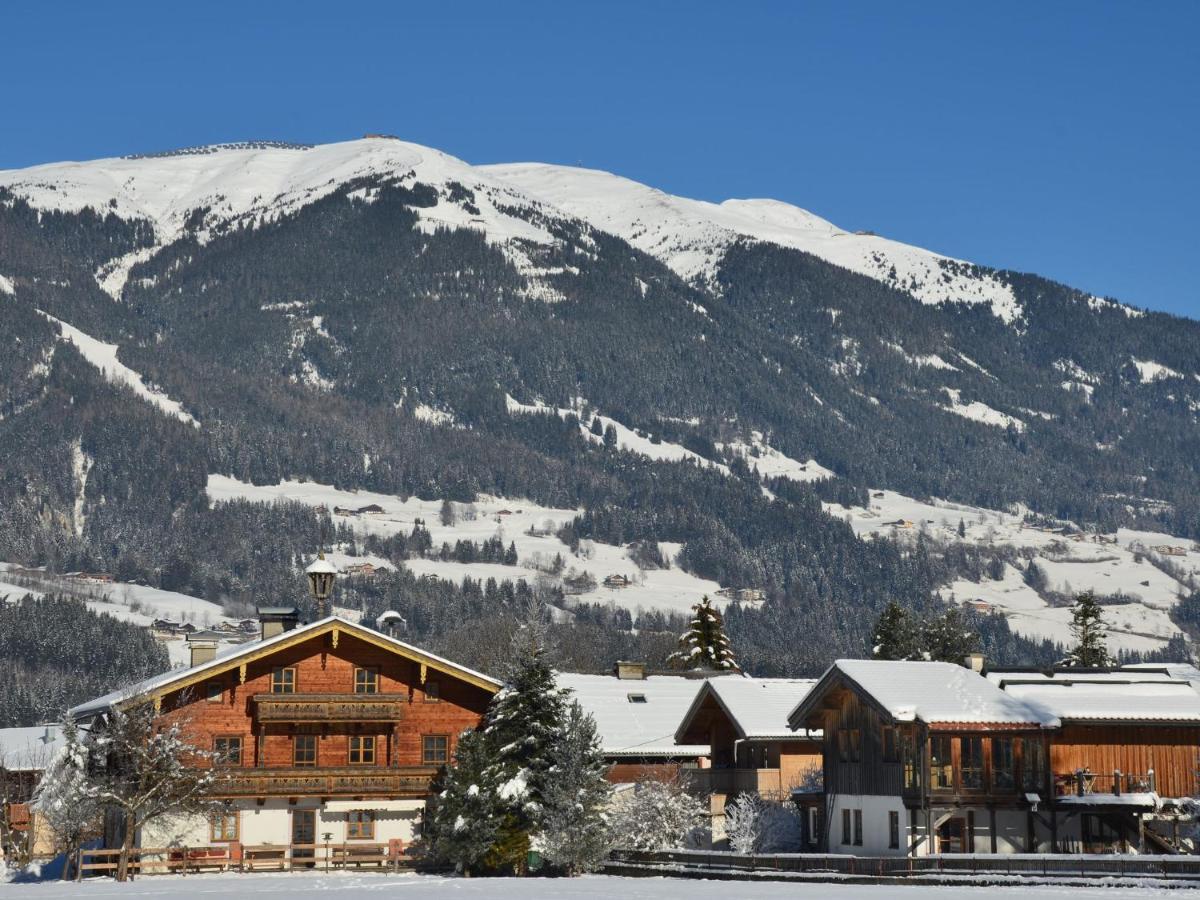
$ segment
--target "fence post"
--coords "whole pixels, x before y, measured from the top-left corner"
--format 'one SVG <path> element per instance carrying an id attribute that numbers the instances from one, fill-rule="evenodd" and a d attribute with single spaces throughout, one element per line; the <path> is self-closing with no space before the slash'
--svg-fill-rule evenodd
<path id="1" fill-rule="evenodd" d="M 1114 781 L 1114 790 L 1113 792 L 1115 796 L 1121 796 L 1121 782 L 1122 774 L 1119 769 L 1114 769 L 1113 775 Z"/>
<path id="2" fill-rule="evenodd" d="M 81 847 L 76 849 L 75 858 L 75 882 L 81 882 L 82 880 L 83 849 Z"/>
<path id="3" fill-rule="evenodd" d="M 1148 770 L 1148 777 L 1150 792 L 1156 792 L 1156 779 L 1155 772 L 1153 768 Z"/>

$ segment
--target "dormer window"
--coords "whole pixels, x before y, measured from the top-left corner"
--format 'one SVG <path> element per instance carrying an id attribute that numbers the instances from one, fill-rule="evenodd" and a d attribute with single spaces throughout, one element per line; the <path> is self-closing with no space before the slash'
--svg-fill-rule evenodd
<path id="1" fill-rule="evenodd" d="M 647 703 L 647 698 L 645 694 L 641 693 L 630 693 L 626 695 L 629 703 L 642 704 Z"/>

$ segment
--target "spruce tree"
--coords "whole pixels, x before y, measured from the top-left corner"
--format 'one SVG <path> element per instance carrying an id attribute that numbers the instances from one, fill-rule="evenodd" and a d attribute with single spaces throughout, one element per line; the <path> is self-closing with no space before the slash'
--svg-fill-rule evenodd
<path id="1" fill-rule="evenodd" d="M 965 618 L 960 610 L 952 607 L 941 616 L 933 618 L 926 622 L 922 630 L 921 643 L 921 657 L 930 660 L 961 664 L 966 656 L 979 650 L 980 646 L 980 636 Z"/>
<path id="2" fill-rule="evenodd" d="M 612 788 L 605 776 L 607 770 L 594 720 L 577 702 L 571 702 L 560 738 L 550 752 L 551 767 L 545 792 L 541 834 L 541 844 L 546 858 L 569 875 L 592 871 L 603 861 L 611 846 L 611 835 L 607 814 Z"/>
<path id="3" fill-rule="evenodd" d="M 516 658 L 504 689 L 494 697 L 484 718 L 483 729 L 493 753 L 491 776 L 495 783 L 503 817 L 493 861 L 497 866 L 508 865 L 520 868 L 532 834 L 540 827 L 550 769 L 552 748 L 561 740 L 566 708 L 566 692 L 557 687 L 545 640 L 544 622 L 541 609 L 534 611 L 530 621 L 518 634 L 515 644 Z"/>
<path id="4" fill-rule="evenodd" d="M 669 662 L 678 668 L 732 671 L 738 668 L 728 639 L 724 632 L 723 617 L 706 595 L 693 608 L 693 616 L 688 629 L 679 639 L 679 649 L 669 658 Z"/>
<path id="5" fill-rule="evenodd" d="M 427 806 L 425 817 L 425 837 L 435 860 L 454 866 L 457 871 L 469 875 L 484 865 L 495 843 L 502 819 L 502 813 L 494 780 L 493 749 L 483 732 L 466 732 L 459 737 L 452 765 L 446 770 L 441 789 Z"/>
<path id="6" fill-rule="evenodd" d="M 1107 667 L 1114 663 L 1107 650 L 1105 637 L 1107 629 L 1104 621 L 1102 608 L 1096 600 L 1093 591 L 1087 591 L 1078 595 L 1072 610 L 1071 630 L 1075 640 L 1075 645 L 1069 652 L 1064 664 L 1074 667 Z"/>
<path id="7" fill-rule="evenodd" d="M 873 657 L 880 660 L 908 660 L 917 658 L 918 654 L 916 630 L 907 611 L 894 601 L 890 601 L 880 617 L 875 628 L 874 636 Z"/>

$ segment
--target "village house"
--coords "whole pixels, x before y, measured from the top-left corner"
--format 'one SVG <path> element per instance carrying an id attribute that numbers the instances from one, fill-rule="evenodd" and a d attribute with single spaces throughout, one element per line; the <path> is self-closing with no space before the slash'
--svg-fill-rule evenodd
<path id="1" fill-rule="evenodd" d="M 347 564 L 341 567 L 341 574 L 348 576 L 373 577 L 379 569 L 376 565 L 370 562 L 360 562 Z"/>
<path id="2" fill-rule="evenodd" d="M 1022 670 L 992 670 L 987 676 L 999 689 L 1061 722 L 1049 739 L 1050 796 L 1040 815 L 1049 821 L 1052 846 L 1060 852 L 1177 852 L 1180 845 L 1180 823 L 1183 803 L 1200 791 L 1196 767 L 1200 761 L 1200 672 L 1190 666 L 1140 666 L 1116 669 L 1060 669 L 1049 672 Z"/>
<path id="3" fill-rule="evenodd" d="M 668 780 L 706 766 L 710 748 L 706 740 L 676 743 L 676 728 L 695 697 L 702 682 L 689 673 L 649 674 L 641 662 L 617 662 L 612 675 L 561 673 L 556 677 L 558 686 L 566 689 L 595 720 L 603 754 L 610 767 L 607 778 L 613 783 L 626 784 L 648 779 Z"/>
<path id="4" fill-rule="evenodd" d="M 787 717 L 792 729 L 823 730 L 823 760 L 826 819 L 821 848 L 831 852 L 902 856 L 960 852 L 1007 853 L 1050 849 L 1050 828 L 1040 827 L 1034 813 L 1049 795 L 1048 746 L 1050 729 L 1058 727 L 1058 719 L 1010 695 L 972 669 L 947 663 L 837 660 Z"/>
<path id="5" fill-rule="evenodd" d="M 631 579 L 622 574 L 609 574 L 603 581 L 604 586 L 613 589 L 620 589 L 628 587 L 632 584 Z"/>
<path id="6" fill-rule="evenodd" d="M 170 823 L 138 836 L 140 846 L 162 846 L 167 839 L 194 846 L 224 845 L 232 856 L 245 845 L 275 845 L 281 853 L 293 845 L 310 845 L 323 836 L 334 843 L 412 841 L 437 772 L 452 758 L 459 733 L 477 726 L 492 696 L 500 689 L 500 682 L 366 627 L 333 616 L 299 627 L 294 608 L 261 609 L 262 638 L 216 654 L 213 641 L 194 641 L 190 668 L 173 670 L 70 710 L 77 722 L 102 724 L 113 708 L 151 702 L 167 723 L 180 722 L 190 743 L 218 754 L 220 774 L 213 795 L 228 801 L 228 813 L 211 821 Z M 116 845 L 116 833 L 105 836 L 109 846 Z"/>
<path id="7" fill-rule="evenodd" d="M 788 724 L 788 714 L 816 682 L 812 679 L 758 679 L 736 675 L 709 678 L 699 688 L 673 735 L 678 744 L 700 744 L 708 748 L 709 766 L 693 774 L 693 784 L 702 796 L 709 796 L 712 839 L 716 844 L 725 839 L 724 818 L 726 803 L 742 793 L 756 793 L 771 799 L 797 803 L 804 811 L 804 843 L 807 849 L 815 848 L 820 831 L 822 790 L 822 736 L 819 732 L 793 731 Z"/>
<path id="8" fill-rule="evenodd" d="M 0 859 L 44 858 L 54 852 L 54 841 L 32 800 L 42 776 L 63 745 L 61 729 L 57 724 L 0 729 Z"/>

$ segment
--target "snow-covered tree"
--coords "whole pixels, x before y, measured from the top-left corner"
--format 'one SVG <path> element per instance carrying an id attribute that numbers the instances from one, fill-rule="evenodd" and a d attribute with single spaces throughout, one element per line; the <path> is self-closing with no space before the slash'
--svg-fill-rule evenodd
<path id="1" fill-rule="evenodd" d="M 737 664 L 725 633 L 722 615 L 712 604 L 707 595 L 693 607 L 693 616 L 688 629 L 679 639 L 679 649 L 669 657 L 670 664 L 680 668 L 723 671 L 736 670 Z"/>
<path id="2" fill-rule="evenodd" d="M 1091 590 L 1078 595 L 1072 609 L 1071 631 L 1076 643 L 1068 654 L 1064 665 L 1075 667 L 1103 667 L 1113 665 L 1113 660 L 1107 651 L 1106 636 L 1107 629 L 1104 620 L 1102 608 Z"/>
<path id="3" fill-rule="evenodd" d="M 918 658 L 917 635 L 908 611 L 892 600 L 886 606 L 877 623 L 874 636 L 873 658 L 883 660 L 906 660 Z"/>
<path id="4" fill-rule="evenodd" d="M 941 616 L 930 619 L 923 625 L 921 637 L 921 658 L 931 660 L 961 664 L 966 656 L 979 650 L 980 640 L 978 632 L 968 623 L 959 609 L 951 607 Z"/>
<path id="5" fill-rule="evenodd" d="M 687 791 L 679 779 L 668 781 L 643 781 L 617 794 L 612 805 L 610 816 L 615 845 L 623 849 L 650 851 L 668 850 L 685 846 L 695 831 L 704 823 L 706 815 L 705 806 L 699 798 Z"/>
<path id="6" fill-rule="evenodd" d="M 595 870 L 606 856 L 612 844 L 607 811 L 612 789 L 605 777 L 607 766 L 604 760 L 594 720 L 576 701 L 568 706 L 566 719 L 558 740 L 550 749 L 551 766 L 547 774 L 539 844 L 547 859 L 570 875 Z"/>
<path id="7" fill-rule="evenodd" d="M 524 627 L 514 636 L 514 658 L 505 687 L 492 699 L 481 727 L 493 749 L 492 778 L 496 784 L 504 819 L 498 838 L 500 862 L 520 867 L 531 835 L 539 829 L 551 760 L 551 748 L 561 740 L 566 708 L 566 692 L 557 687 L 546 644 L 546 614 L 539 604 L 534 603 Z"/>
<path id="8" fill-rule="evenodd" d="M 68 879 L 72 861 L 87 835 L 97 830 L 103 811 L 96 795 L 96 789 L 88 777 L 88 749 L 81 733 L 73 721 L 68 719 L 60 726 L 63 744 L 45 771 L 32 800 L 32 805 L 41 821 L 49 831 L 56 851 L 66 857 L 61 876 Z"/>
<path id="9" fill-rule="evenodd" d="M 89 789 L 96 802 L 119 811 L 123 816 L 124 838 L 118 862 L 117 879 L 123 881 L 127 877 L 129 861 L 139 830 L 153 823 L 187 819 L 216 812 L 220 807 L 208 797 L 215 778 L 212 768 L 198 765 L 212 755 L 190 743 L 186 735 L 186 722 L 176 720 L 166 725 L 149 704 L 127 710 L 113 709 L 102 724 L 94 725 L 90 736 L 88 776 Z"/>
<path id="10" fill-rule="evenodd" d="M 424 837 L 434 858 L 454 866 L 457 871 L 467 876 L 484 865 L 496 841 L 502 817 L 494 776 L 491 744 L 481 732 L 467 732 L 459 736 L 452 765 L 447 769 L 441 790 L 426 807 Z"/>
<path id="11" fill-rule="evenodd" d="M 757 793 L 744 793 L 725 805 L 725 830 L 732 850 L 736 853 L 745 854 L 799 851 L 801 843 L 801 827 L 799 813 L 793 804 L 765 798 Z"/>

